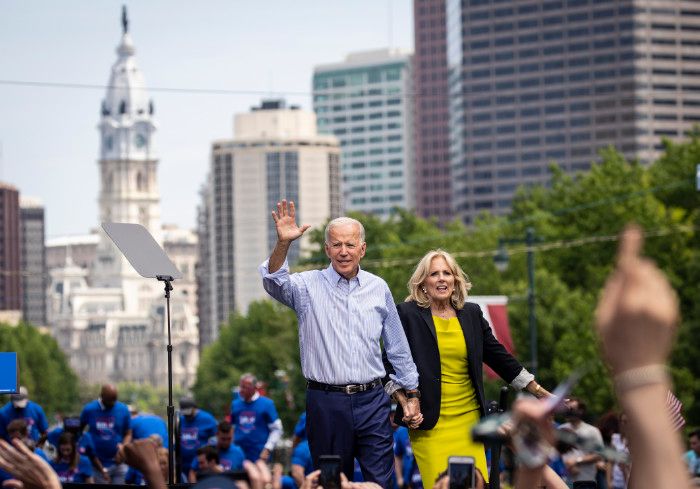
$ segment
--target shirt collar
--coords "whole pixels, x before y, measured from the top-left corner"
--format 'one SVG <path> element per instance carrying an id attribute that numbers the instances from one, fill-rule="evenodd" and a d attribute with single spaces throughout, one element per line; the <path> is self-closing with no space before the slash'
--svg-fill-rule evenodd
<path id="1" fill-rule="evenodd" d="M 323 272 L 323 273 L 326 278 L 332 285 L 336 285 L 341 279 L 345 280 L 345 278 L 338 274 L 333 267 L 331 263 Z M 361 277 L 363 272 L 360 266 L 358 264 L 358 273 L 350 281 L 357 279 L 358 287 L 362 285 Z"/>

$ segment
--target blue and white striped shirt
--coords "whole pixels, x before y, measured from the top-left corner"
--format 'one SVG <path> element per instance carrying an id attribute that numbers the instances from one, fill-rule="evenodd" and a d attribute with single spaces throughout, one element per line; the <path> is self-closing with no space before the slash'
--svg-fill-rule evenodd
<path id="1" fill-rule="evenodd" d="M 290 275 L 287 260 L 275 273 L 269 273 L 267 260 L 259 267 L 265 289 L 275 299 L 291 308 L 297 313 L 299 325 L 299 338 L 302 372 L 306 379 L 328 384 L 339 385 L 366 383 L 385 376 L 380 344 L 381 337 L 389 360 L 397 374 L 390 377 L 398 385 L 407 389 L 416 389 L 418 384 L 418 375 L 390 290 L 383 279 L 360 269 L 357 275 L 349 281 L 341 276 L 330 266 L 324 270 L 307 271 Z"/>

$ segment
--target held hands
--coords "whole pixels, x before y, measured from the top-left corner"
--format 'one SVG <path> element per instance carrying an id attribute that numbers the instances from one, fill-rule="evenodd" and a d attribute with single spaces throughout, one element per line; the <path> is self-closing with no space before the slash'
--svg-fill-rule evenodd
<path id="1" fill-rule="evenodd" d="M 272 217 L 275 222 L 278 237 L 278 241 L 283 242 L 290 242 L 299 238 L 310 226 L 305 224 L 300 227 L 296 224 L 296 214 L 294 202 L 289 200 L 289 207 L 286 200 L 277 203 L 277 211 L 272 211 Z"/>
<path id="2" fill-rule="evenodd" d="M 664 364 L 672 346 L 679 315 L 677 298 L 665 276 L 650 260 L 640 257 L 643 241 L 643 234 L 638 226 L 629 226 L 621 233 L 616 268 L 608 279 L 597 307 L 596 316 L 596 326 L 603 354 L 615 374 L 645 366 Z"/>
<path id="3" fill-rule="evenodd" d="M 395 391 L 395 400 L 401 405 L 404 415 L 402 420 L 410 429 L 417 429 L 423 421 L 423 416 L 421 412 L 419 398 L 407 398 L 405 394 L 402 390 Z"/>

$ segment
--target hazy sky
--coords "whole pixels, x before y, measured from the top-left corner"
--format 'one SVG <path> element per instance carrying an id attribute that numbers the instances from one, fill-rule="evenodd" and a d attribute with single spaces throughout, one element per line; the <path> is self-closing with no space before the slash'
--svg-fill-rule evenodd
<path id="1" fill-rule="evenodd" d="M 199 189 L 207 171 L 211 140 L 231 137 L 233 114 L 247 111 L 269 92 L 287 92 L 287 100 L 310 110 L 311 77 L 314 65 L 340 61 L 350 52 L 388 47 L 413 49 L 412 0 L 282 0 L 160 1 L 64 0 L 58 1 L 2 0 L 0 4 L 0 180 L 15 185 L 23 195 L 41 198 L 46 208 L 47 237 L 83 234 L 98 225 L 98 114 L 105 89 L 17 86 L 7 81 L 72 83 L 98 85 L 107 84 L 121 34 L 121 5 L 127 3 L 130 22 L 130 33 L 136 47 L 136 59 L 149 87 L 239 90 L 246 93 L 226 95 L 149 92 L 155 104 L 157 125 L 156 142 L 160 157 L 159 175 L 163 222 L 194 228 Z"/>

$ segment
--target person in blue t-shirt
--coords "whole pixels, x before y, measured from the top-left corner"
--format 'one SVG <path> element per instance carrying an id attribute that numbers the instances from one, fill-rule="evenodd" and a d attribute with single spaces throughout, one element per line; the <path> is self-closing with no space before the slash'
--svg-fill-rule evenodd
<path id="1" fill-rule="evenodd" d="M 161 445 L 168 449 L 168 432 L 166 422 L 160 417 L 154 414 L 148 413 L 138 413 L 138 410 L 130 407 L 131 419 L 132 439 L 135 440 L 147 438 L 153 435 L 158 435 L 161 439 Z"/>
<path id="2" fill-rule="evenodd" d="M 57 444 L 57 453 L 55 459 L 51 461 L 51 466 L 58 475 L 60 482 L 94 483 L 92 465 L 86 456 L 80 455 L 74 435 L 69 432 L 65 432 L 59 436 Z"/>
<path id="3" fill-rule="evenodd" d="M 423 487 L 419 470 L 413 454 L 407 427 L 399 426 L 394 432 L 394 445 L 396 481 L 399 488 L 406 487 L 414 489 L 422 489 Z"/>
<path id="4" fill-rule="evenodd" d="M 231 402 L 231 421 L 235 428 L 235 441 L 243 450 L 247 459 L 253 462 L 259 460 L 268 461 L 273 450 L 282 434 L 282 424 L 272 400 L 259 394 L 256 389 L 257 381 L 254 375 L 247 373 L 241 376 L 239 385 L 240 389 L 240 398 Z"/>
<path id="5" fill-rule="evenodd" d="M 79 417 L 74 417 L 70 416 L 63 419 L 63 426 L 58 427 L 48 432 L 47 438 L 47 442 L 53 446 L 58 452 L 58 442 L 62 433 L 71 433 L 77 441 L 77 448 L 80 455 L 86 456 L 90 460 L 96 457 L 91 437 L 89 433 L 82 433 L 80 430 L 80 421 Z"/>
<path id="6" fill-rule="evenodd" d="M 245 456 L 240 447 L 233 443 L 234 433 L 232 425 L 227 421 L 223 421 L 219 423 L 216 435 L 216 443 L 214 446 L 217 452 L 218 458 L 218 464 L 222 470 L 226 471 L 239 470 L 243 469 L 243 463 Z M 197 482 L 200 467 L 199 462 L 199 457 L 196 457 L 192 462 L 189 474 L 189 482 Z"/>
<path id="7" fill-rule="evenodd" d="M 300 415 L 294 429 L 293 438 L 293 447 L 295 447 L 302 441 L 307 440 L 306 429 L 306 413 L 304 410 Z"/>
<path id="8" fill-rule="evenodd" d="M 48 428 L 48 421 L 43 409 L 40 405 L 28 399 L 28 391 L 25 386 L 21 386 L 18 393 L 11 395 L 10 401 L 0 409 L 0 436 L 8 441 L 9 439 L 6 428 L 9 423 L 16 419 L 24 419 L 29 429 L 29 434 L 33 441 L 40 445 L 44 443 Z"/>
<path id="9" fill-rule="evenodd" d="M 44 451 L 36 447 L 35 443 L 29 435 L 29 431 L 28 426 L 25 420 L 20 418 L 12 421 L 6 427 L 8 435 L 8 442 L 12 445 L 12 440 L 16 439 L 20 440 L 23 444 L 31 450 L 38 456 L 48 463 L 49 463 L 49 459 Z M 12 474 L 4 470 L 0 469 L 0 484 L 7 480 L 15 479 Z"/>
<path id="10" fill-rule="evenodd" d="M 193 460 L 196 458 L 197 449 L 208 444 L 211 438 L 215 436 L 218 424 L 213 415 L 206 411 L 197 408 L 195 401 L 190 397 L 183 397 L 180 401 L 180 447 L 182 472 L 185 477 L 189 474 Z"/>
<path id="11" fill-rule="evenodd" d="M 94 448 L 96 459 L 102 467 L 95 474 L 95 482 L 100 483 L 108 483 L 123 484 L 128 467 L 125 463 L 116 463 L 115 459 L 122 445 L 129 443 L 132 437 L 129 411 L 126 405 L 118 401 L 118 393 L 115 386 L 108 384 L 102 386 L 99 398 L 85 405 L 80 415 L 81 433 L 87 425 Z"/>
<path id="12" fill-rule="evenodd" d="M 308 443 L 308 440 L 302 440 L 294 449 L 291 458 L 291 476 L 282 476 L 282 485 L 283 489 L 295 489 L 301 487 L 306 476 L 314 470 L 313 463 Z"/>

